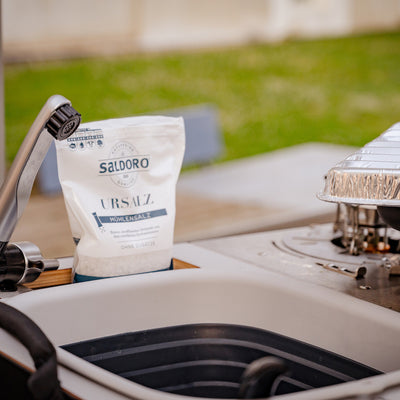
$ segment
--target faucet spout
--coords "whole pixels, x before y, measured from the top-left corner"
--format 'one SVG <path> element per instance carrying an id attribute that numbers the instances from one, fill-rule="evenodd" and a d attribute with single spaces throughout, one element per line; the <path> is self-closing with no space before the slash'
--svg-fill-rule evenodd
<path id="1" fill-rule="evenodd" d="M 70 136 L 79 126 L 81 119 L 81 115 L 71 107 L 71 102 L 61 95 L 54 95 L 49 98 L 37 116 L 26 136 L 16 156 L 8 174 L 0 190 L 0 255 L 2 255 L 13 232 L 17 223 L 25 208 L 30 196 L 34 180 L 52 141 L 52 136 L 58 140 L 63 140 Z"/>

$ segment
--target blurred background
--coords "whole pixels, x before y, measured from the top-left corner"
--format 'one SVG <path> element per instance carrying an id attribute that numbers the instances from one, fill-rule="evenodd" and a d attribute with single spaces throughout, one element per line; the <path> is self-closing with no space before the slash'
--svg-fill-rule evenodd
<path id="1" fill-rule="evenodd" d="M 10 162 L 39 108 L 52 93 L 60 93 L 69 98 L 87 121 L 150 112 L 201 103 L 212 103 L 218 108 L 226 147 L 221 159 L 231 159 L 271 150 L 297 143 L 316 140 L 359 145 L 372 138 L 397 120 L 400 107 L 400 0 L 392 0 L 85 0 L 2 0 L 3 58 L 5 65 L 5 93 L 7 161 Z"/>
<path id="2" fill-rule="evenodd" d="M 83 122 L 87 121 L 174 110 L 201 105 L 209 105 L 216 112 L 220 147 L 206 163 L 220 165 L 306 143 L 329 143 L 358 147 L 373 139 L 400 119 L 400 0 L 78 0 L 1 0 L 2 50 L 4 74 L 5 134 L 3 149 L 6 167 L 10 165 L 28 129 L 47 98 L 56 93 L 64 95 L 82 115 Z M 256 218 L 260 211 L 256 203 L 246 205 L 246 211 Z M 198 159 L 185 164 L 184 170 L 190 173 L 199 168 Z M 211 203 L 201 204 L 203 214 L 209 212 Z M 230 201 L 231 214 L 241 214 Z M 193 213 L 192 208 L 180 215 Z M 227 200 L 221 209 L 228 209 Z"/>

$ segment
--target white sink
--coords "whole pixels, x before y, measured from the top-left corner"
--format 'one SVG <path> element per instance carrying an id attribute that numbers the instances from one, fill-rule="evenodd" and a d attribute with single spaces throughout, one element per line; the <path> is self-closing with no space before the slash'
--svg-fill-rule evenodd
<path id="1" fill-rule="evenodd" d="M 40 290 L 22 294 L 5 300 L 10 305 L 23 311 L 37 323 L 56 346 L 117 334 L 178 325 L 201 323 L 215 323 L 243 325 L 272 331 L 319 347 L 346 357 L 386 373 L 371 378 L 279 397 L 283 399 L 343 399 L 355 394 L 379 392 L 385 388 L 400 385 L 400 319 L 397 313 L 334 291 L 279 275 L 204 249 L 199 249 L 197 254 L 191 255 L 191 263 L 195 258 L 200 269 L 178 270 L 100 280 Z M 106 371 L 81 359 L 58 347 L 59 377 L 63 387 L 83 398 L 104 399 L 170 399 L 179 397 L 144 387 Z M 6 333 L 0 330 L 0 350 L 26 365 L 32 367 L 29 355 L 23 347 Z"/>

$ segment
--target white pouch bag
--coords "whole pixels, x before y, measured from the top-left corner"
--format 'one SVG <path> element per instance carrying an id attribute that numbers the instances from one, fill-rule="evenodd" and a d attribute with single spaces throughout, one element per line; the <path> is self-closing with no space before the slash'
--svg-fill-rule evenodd
<path id="1" fill-rule="evenodd" d="M 63 192 L 72 233 L 77 245 L 74 260 L 75 281 L 147 272 L 168 269 L 171 262 L 175 216 L 175 191 L 184 153 L 185 143 L 184 123 L 182 118 L 155 116 L 142 116 L 85 123 L 67 140 L 56 143 L 59 176 Z"/>

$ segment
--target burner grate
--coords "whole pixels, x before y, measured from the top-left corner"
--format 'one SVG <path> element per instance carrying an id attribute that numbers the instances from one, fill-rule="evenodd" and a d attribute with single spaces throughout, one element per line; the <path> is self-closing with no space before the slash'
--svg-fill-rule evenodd
<path id="1" fill-rule="evenodd" d="M 334 225 L 333 231 L 335 236 L 332 242 L 342 247 L 347 250 L 350 255 L 358 255 L 363 252 L 370 253 L 377 253 L 384 254 L 398 247 L 398 240 L 391 239 L 389 236 L 389 227 L 383 222 L 378 213 L 376 207 L 372 206 L 347 204 L 339 203 L 337 207 L 336 219 Z"/>

